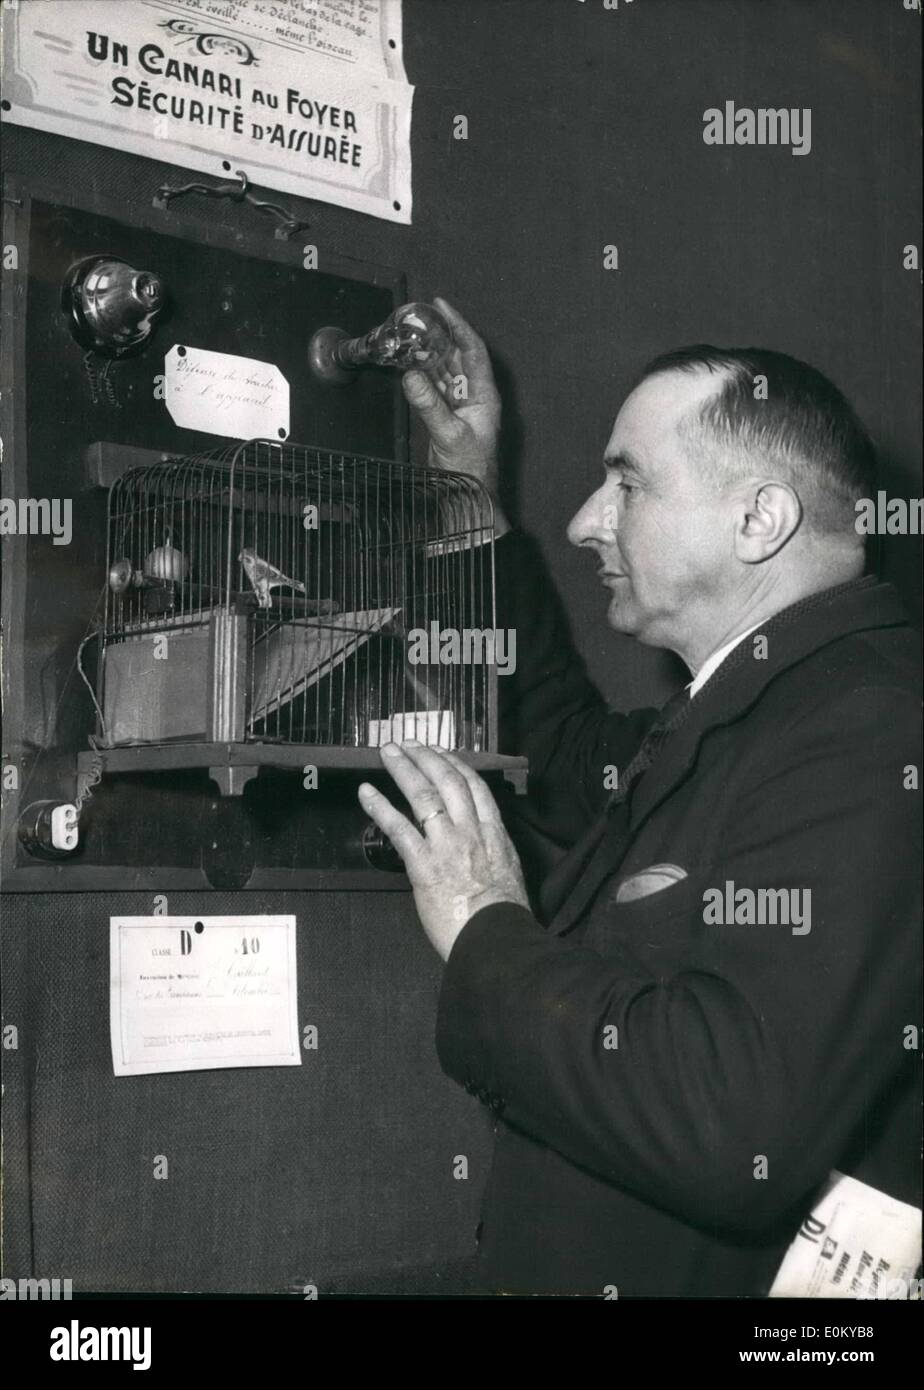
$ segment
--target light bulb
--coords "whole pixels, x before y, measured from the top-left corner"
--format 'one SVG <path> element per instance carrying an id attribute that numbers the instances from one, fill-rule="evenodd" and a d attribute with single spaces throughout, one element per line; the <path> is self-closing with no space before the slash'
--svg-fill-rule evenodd
<path id="1" fill-rule="evenodd" d="M 355 379 L 358 369 L 368 365 L 406 370 L 414 368 L 433 371 L 445 362 L 453 346 L 452 330 L 443 315 L 432 305 L 413 301 L 395 310 L 386 321 L 363 336 L 350 339 L 342 329 L 330 327 L 320 329 L 313 336 L 309 345 L 309 362 L 315 377 L 332 384 L 345 384 Z"/>
<path id="2" fill-rule="evenodd" d="M 444 362 L 452 346 L 452 333 L 447 322 L 435 307 L 421 302 L 413 302 L 400 307 L 384 323 L 361 339 L 353 340 L 359 344 L 353 353 L 345 354 L 351 366 L 369 363 L 406 370 L 411 368 L 434 369 Z M 343 347 L 353 347 L 352 342 Z"/>

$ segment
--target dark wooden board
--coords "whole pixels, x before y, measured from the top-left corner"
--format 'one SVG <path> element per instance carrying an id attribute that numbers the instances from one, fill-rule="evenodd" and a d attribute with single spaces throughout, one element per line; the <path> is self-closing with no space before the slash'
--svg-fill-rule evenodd
<path id="1" fill-rule="evenodd" d="M 15 838 L 19 810 L 37 799 L 74 799 L 78 753 L 87 749 L 94 718 L 90 698 L 75 665 L 80 642 L 93 630 L 105 581 L 106 502 L 96 445 L 104 441 L 107 473 L 115 470 L 120 446 L 130 464 L 139 450 L 189 454 L 225 446 L 233 441 L 176 427 L 157 388 L 167 350 L 179 343 L 275 363 L 290 384 L 291 440 L 384 457 L 407 459 L 407 420 L 396 377 L 368 372 L 343 391 L 319 386 L 307 372 L 307 343 L 314 329 L 330 322 L 358 334 L 379 323 L 404 296 L 402 279 L 394 270 L 327 256 L 319 270 L 304 269 L 302 244 L 276 240 L 269 225 L 231 204 L 188 200 L 162 211 L 152 207 L 129 214 L 104 190 L 77 195 L 22 179 L 7 181 L 4 241 L 20 248 L 20 271 L 4 278 L 3 497 L 71 499 L 73 535 L 70 545 L 54 545 L 49 536 L 4 539 L 5 718 L 3 760 L 18 769 L 19 786 L 3 793 L 3 868 L 6 888 L 88 889 L 155 869 L 169 883 L 171 867 L 186 878 L 191 864 L 179 847 L 201 821 L 216 789 L 200 774 L 194 795 L 179 775 L 105 782 L 94 792 L 94 832 L 87 829 L 78 860 L 48 866 L 28 856 Z M 146 351 L 111 368 L 117 404 L 92 394 L 80 347 L 72 338 L 60 307 L 61 283 L 74 261 L 104 253 L 160 274 L 168 287 L 169 304 Z M 289 837 L 290 859 L 273 865 L 291 886 L 302 883 L 302 869 L 317 883 L 318 859 L 303 858 L 305 828 Z M 289 776 L 274 794 L 304 815 L 300 780 Z M 95 672 L 95 642 L 84 647 L 84 668 Z M 204 885 L 197 838 L 194 854 L 196 879 Z M 226 832 L 235 813 L 226 812 Z"/>

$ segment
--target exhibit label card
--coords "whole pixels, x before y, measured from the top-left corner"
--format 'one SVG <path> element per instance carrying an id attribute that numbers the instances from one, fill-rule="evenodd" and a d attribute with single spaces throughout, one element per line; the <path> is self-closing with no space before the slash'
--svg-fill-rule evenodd
<path id="1" fill-rule="evenodd" d="M 297 1013 L 296 923 L 294 915 L 244 915 L 238 916 L 110 917 L 110 1025 L 114 1074 L 125 1075 L 233 1067 L 301 1065 Z"/>
<path id="2" fill-rule="evenodd" d="M 32 0 L 2 9 L 4 120 L 208 173 L 225 183 L 242 169 L 253 185 L 339 205 L 399 223 L 411 222 L 411 120 L 414 89 L 405 80 L 401 43 L 401 0 L 139 0 Z"/>
<path id="3" fill-rule="evenodd" d="M 174 345 L 165 356 L 165 405 L 174 422 L 180 427 L 205 433 L 238 439 L 266 438 L 285 440 L 290 433 L 290 395 L 288 382 L 275 365 L 257 360 L 183 345 Z"/>

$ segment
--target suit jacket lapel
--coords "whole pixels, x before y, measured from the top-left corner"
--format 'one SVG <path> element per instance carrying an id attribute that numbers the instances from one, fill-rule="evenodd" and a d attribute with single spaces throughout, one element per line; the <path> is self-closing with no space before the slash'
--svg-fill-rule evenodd
<path id="1" fill-rule="evenodd" d="M 569 899 L 588 870 L 594 855 L 607 828 L 607 818 L 602 814 L 591 826 L 584 835 L 557 863 L 542 883 L 540 893 L 540 905 L 544 921 L 551 923 L 561 907 Z"/>
<path id="2" fill-rule="evenodd" d="M 572 877 L 569 891 L 559 897 L 556 908 L 549 924 L 548 932 L 560 936 L 572 929 L 601 886 L 621 861 L 629 841 L 625 807 L 619 807 L 615 813 L 602 815 L 595 828 L 597 832 L 595 846 L 582 865 L 578 865 Z"/>
<path id="3" fill-rule="evenodd" d="M 780 673 L 850 632 L 908 623 L 896 590 L 870 576 L 813 595 L 776 615 L 732 651 L 692 703 L 686 719 L 670 734 L 661 751 L 630 793 L 629 805 L 601 818 L 550 875 L 548 898 L 544 885 L 542 899 L 552 934 L 562 935 L 571 929 L 607 878 L 617 870 L 632 839 L 646 820 L 690 772 L 703 736 L 711 729 L 736 721 L 756 702 L 767 685 Z M 767 637 L 767 659 L 755 659 L 753 641 L 759 633 Z"/>
<path id="4" fill-rule="evenodd" d="M 895 589 L 869 576 L 811 596 L 773 616 L 732 651 L 692 703 L 690 715 L 666 743 L 663 752 L 640 781 L 632 799 L 630 824 L 633 834 L 692 769 L 702 739 L 709 730 L 731 724 L 744 715 L 777 676 L 846 635 L 866 629 L 906 625 L 908 620 Z M 754 640 L 762 634 L 768 640 L 765 660 L 754 655 Z"/>

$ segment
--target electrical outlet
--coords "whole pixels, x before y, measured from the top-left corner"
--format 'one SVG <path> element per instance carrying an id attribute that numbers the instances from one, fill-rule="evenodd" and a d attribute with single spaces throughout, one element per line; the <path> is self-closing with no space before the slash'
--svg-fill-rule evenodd
<path id="1" fill-rule="evenodd" d="M 64 803 L 54 807 L 51 813 L 50 823 L 51 829 L 51 842 L 54 849 L 65 852 L 71 852 L 77 848 L 79 835 L 78 824 L 78 812 L 76 806 L 71 803 Z"/>

